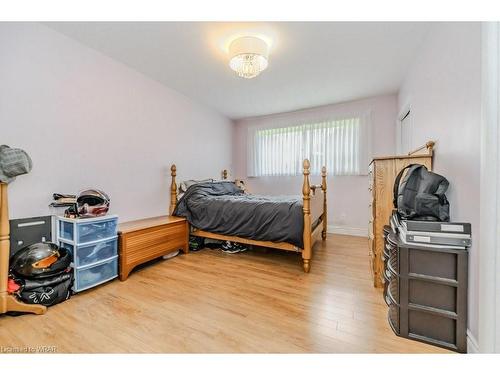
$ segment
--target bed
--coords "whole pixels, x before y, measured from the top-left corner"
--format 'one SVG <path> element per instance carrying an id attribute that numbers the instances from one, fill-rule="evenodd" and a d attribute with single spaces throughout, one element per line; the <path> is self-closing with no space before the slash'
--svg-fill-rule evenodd
<path id="1" fill-rule="evenodd" d="M 186 217 L 190 225 L 190 234 L 199 237 L 237 242 L 245 244 L 301 253 L 304 273 L 310 271 L 313 245 L 320 239 L 326 240 L 327 220 L 327 194 L 326 167 L 321 169 L 321 184 L 316 185 L 310 184 L 310 162 L 306 158 L 303 163 L 303 180 L 302 193 L 297 196 L 267 196 L 247 194 L 233 182 L 227 180 L 227 170 L 223 171 L 221 181 L 204 181 L 191 185 L 180 198 L 176 180 L 177 170 L 175 165 L 171 165 L 171 200 L 169 210 L 170 215 Z"/>

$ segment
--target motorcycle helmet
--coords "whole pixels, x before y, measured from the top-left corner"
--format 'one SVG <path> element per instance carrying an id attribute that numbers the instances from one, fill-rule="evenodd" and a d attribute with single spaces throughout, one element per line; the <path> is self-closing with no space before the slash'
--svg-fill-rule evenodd
<path id="1" fill-rule="evenodd" d="M 14 254 L 10 260 L 10 271 L 12 275 L 23 278 L 37 278 L 48 277 L 59 273 L 69 267 L 71 262 L 71 253 L 64 248 L 59 248 L 56 244 L 49 242 L 42 242 L 33 244 L 23 248 Z"/>
<path id="2" fill-rule="evenodd" d="M 89 189 L 81 192 L 77 195 L 77 199 L 78 213 L 80 217 L 93 217 L 102 216 L 106 215 L 109 209 L 110 201 L 109 196 L 101 190 L 95 189 Z"/>

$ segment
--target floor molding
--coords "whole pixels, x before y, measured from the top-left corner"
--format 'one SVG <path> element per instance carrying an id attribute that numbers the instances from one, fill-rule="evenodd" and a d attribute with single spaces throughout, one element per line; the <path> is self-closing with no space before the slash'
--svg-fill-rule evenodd
<path id="1" fill-rule="evenodd" d="M 335 234 L 349 235 L 354 236 L 363 237 L 367 237 L 367 233 L 368 229 L 366 228 L 360 228 L 348 227 L 333 225 L 329 225 L 328 228 L 328 233 Z"/>
<path id="2" fill-rule="evenodd" d="M 475 354 L 480 353 L 479 346 L 477 340 L 469 329 L 467 329 L 467 350 L 468 354 Z"/>

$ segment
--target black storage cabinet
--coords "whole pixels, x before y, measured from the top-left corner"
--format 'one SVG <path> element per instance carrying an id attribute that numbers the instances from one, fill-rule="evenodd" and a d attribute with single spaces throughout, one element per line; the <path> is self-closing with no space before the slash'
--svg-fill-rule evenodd
<path id="1" fill-rule="evenodd" d="M 388 319 L 390 325 L 394 332 L 399 336 L 420 341 L 464 353 L 467 351 L 466 342 L 467 310 L 467 287 L 468 253 L 467 249 L 439 248 L 430 247 L 423 245 L 411 245 L 403 243 L 389 226 L 384 231 L 385 243 L 383 255 L 384 265 L 384 298 L 389 308 Z"/>

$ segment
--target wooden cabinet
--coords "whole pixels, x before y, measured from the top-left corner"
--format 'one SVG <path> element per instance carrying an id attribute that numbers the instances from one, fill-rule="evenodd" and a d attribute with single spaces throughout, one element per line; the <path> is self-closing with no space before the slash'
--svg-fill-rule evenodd
<path id="1" fill-rule="evenodd" d="M 373 159 L 369 166 L 369 184 L 370 198 L 369 209 L 370 213 L 369 226 L 369 247 L 370 269 L 372 274 L 375 287 L 382 287 L 384 283 L 383 272 L 383 263 L 382 256 L 384 244 L 383 229 L 389 222 L 389 218 L 392 212 L 393 206 L 393 188 L 395 179 L 398 173 L 406 166 L 410 164 L 422 164 L 432 171 L 433 148 L 434 142 L 430 141 L 420 148 L 406 155 L 379 157 Z"/>
<path id="2" fill-rule="evenodd" d="M 120 224 L 118 232 L 119 236 L 119 274 L 121 282 L 126 280 L 129 274 L 135 267 L 148 261 L 176 251 L 181 250 L 186 254 L 189 249 L 189 235 L 188 224 L 185 218 L 170 216 L 161 216 L 157 217 L 139 220 Z"/>

